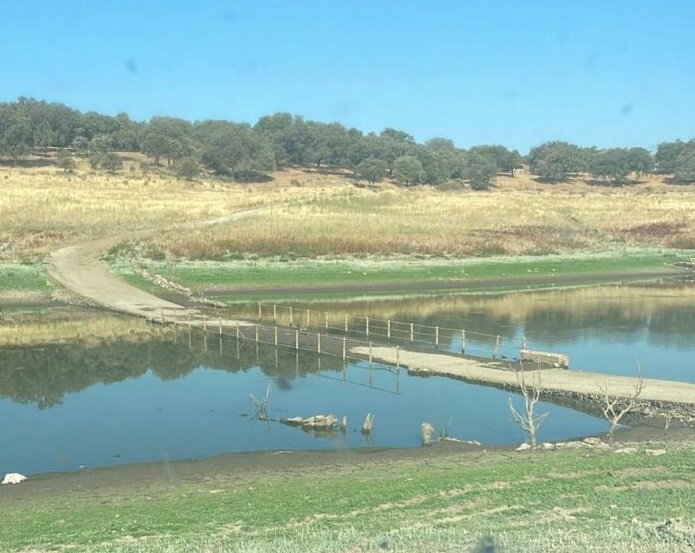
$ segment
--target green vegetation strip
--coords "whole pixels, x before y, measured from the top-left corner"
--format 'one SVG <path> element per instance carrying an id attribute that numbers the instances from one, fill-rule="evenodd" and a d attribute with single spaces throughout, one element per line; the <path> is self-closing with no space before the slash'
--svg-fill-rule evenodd
<path id="1" fill-rule="evenodd" d="M 215 551 L 352 552 L 375 551 L 441 552 L 468 551 L 488 535 L 506 551 L 686 551 L 695 546 L 695 445 L 671 445 L 667 454 L 648 456 L 644 450 L 626 454 L 595 450 L 513 453 L 488 452 L 449 454 L 425 458 L 362 458 L 346 463 L 319 456 L 317 465 L 293 466 L 291 454 L 273 471 L 261 471 L 247 465 L 243 471 L 231 461 L 226 468 L 186 479 L 175 479 L 176 465 L 167 467 L 168 477 L 128 485 L 116 478 L 90 491 L 77 487 L 54 493 L 43 492 L 4 499 L 0 492 L 0 506 L 7 524 L 0 525 L 0 543 L 5 551 L 46 550 L 149 552 L 174 551 Z M 50 482 L 35 482 L 41 488 L 50 490 Z M 664 529 L 659 527 L 668 520 L 677 518 Z"/>
<path id="2" fill-rule="evenodd" d="M 28 264 L 0 263 L 0 291 L 40 291 L 42 292 L 50 290 L 52 287 L 44 267 L 40 264 Z"/>
<path id="3" fill-rule="evenodd" d="M 149 270 L 194 290 L 203 290 L 216 287 L 229 290 L 230 294 L 223 299 L 234 301 L 233 291 L 244 291 L 243 301 L 295 297 L 323 299 L 348 297 L 356 294 L 335 289 L 342 287 L 363 287 L 370 295 L 369 286 L 390 286 L 389 290 L 376 292 L 382 294 L 421 294 L 447 290 L 447 283 L 452 283 L 451 288 L 474 290 L 493 280 L 497 289 L 513 288 L 515 280 L 524 289 L 532 282 L 553 284 L 553 279 L 574 276 L 585 276 L 589 281 L 591 276 L 618 274 L 622 275 L 675 270 L 674 263 L 688 259 L 691 253 L 674 251 L 642 251 L 631 253 L 508 257 L 459 260 L 433 259 L 399 259 L 303 260 L 281 261 L 263 259 L 225 262 L 195 262 L 191 261 L 169 262 L 145 260 L 141 263 Z M 112 270 L 126 278 L 132 270 L 127 263 L 112 262 Z M 438 284 L 432 290 L 408 288 L 413 282 Z"/>

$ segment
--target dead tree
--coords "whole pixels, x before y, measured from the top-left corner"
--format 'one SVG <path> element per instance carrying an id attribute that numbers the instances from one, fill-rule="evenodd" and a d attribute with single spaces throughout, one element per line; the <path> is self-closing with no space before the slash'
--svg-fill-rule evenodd
<path id="1" fill-rule="evenodd" d="M 537 444 L 536 433 L 549 413 L 546 412 L 539 415 L 535 415 L 535 408 L 540 396 L 542 390 L 541 377 L 540 372 L 534 372 L 530 384 L 526 379 L 526 372 L 522 365 L 520 370 L 517 374 L 517 379 L 520 391 L 524 399 L 524 409 L 522 414 L 514 407 L 511 396 L 508 399 L 508 406 L 515 422 L 528 436 L 530 446 L 535 448 Z"/>
<path id="2" fill-rule="evenodd" d="M 268 409 L 270 398 L 270 382 L 267 387 L 264 399 L 260 400 L 253 395 L 254 394 L 249 394 L 250 398 L 254 404 L 256 408 L 256 418 L 259 420 L 268 420 Z"/>
<path id="3" fill-rule="evenodd" d="M 641 368 L 638 364 L 638 379 L 633 388 L 633 393 L 627 398 L 616 395 L 611 395 L 607 384 L 601 384 L 599 387 L 603 402 L 602 409 L 604 416 L 609 423 L 609 427 L 607 435 L 610 444 L 614 444 L 614 434 L 622 418 L 636 407 L 643 388 L 643 377 Z"/>

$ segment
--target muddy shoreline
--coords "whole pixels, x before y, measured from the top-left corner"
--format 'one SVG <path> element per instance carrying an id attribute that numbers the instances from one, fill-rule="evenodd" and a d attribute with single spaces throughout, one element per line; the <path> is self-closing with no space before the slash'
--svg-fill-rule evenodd
<path id="1" fill-rule="evenodd" d="M 315 473 L 346 472 L 359 471 L 368 465 L 396 467 L 401 463 L 415 463 L 427 466 L 428 460 L 438 457 L 454 456 L 461 465 L 471 465 L 522 455 L 514 450 L 520 445 L 489 446 L 443 441 L 428 446 L 408 448 L 368 448 L 290 451 L 286 450 L 224 453 L 210 457 L 128 464 L 81 469 L 70 471 L 32 474 L 23 484 L 0 486 L 0 501 L 58 497 L 65 494 L 105 494 L 138 489 L 137 493 L 146 494 L 149 487 L 175 486 L 185 482 L 206 483 L 233 480 L 237 486 L 259 480 L 270 474 L 304 475 L 308 477 Z M 695 441 L 695 428 L 677 425 L 666 431 L 662 428 L 643 425 L 621 429 L 616 435 L 615 449 L 626 447 L 675 447 Z M 577 442 L 594 436 L 605 441 L 605 434 L 576 437 Z M 552 455 L 554 450 L 538 450 L 535 454 Z"/>

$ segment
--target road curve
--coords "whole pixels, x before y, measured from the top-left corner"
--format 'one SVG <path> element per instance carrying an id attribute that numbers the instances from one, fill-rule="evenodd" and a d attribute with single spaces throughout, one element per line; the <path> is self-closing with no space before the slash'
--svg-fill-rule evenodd
<path id="1" fill-rule="evenodd" d="M 196 310 L 157 297 L 126 283 L 110 273 L 100 261 L 100 256 L 111 247 L 125 240 L 148 235 L 148 231 L 139 231 L 90 241 L 62 248 L 50 255 L 47 261 L 47 269 L 50 276 L 57 282 L 75 294 L 105 308 L 140 317 L 151 318 L 158 317 L 165 310 L 169 319 L 197 314 Z M 188 229 L 209 226 L 242 220 L 259 214 L 261 209 L 253 209 L 239 212 L 207 221 L 182 225 L 178 228 Z"/>

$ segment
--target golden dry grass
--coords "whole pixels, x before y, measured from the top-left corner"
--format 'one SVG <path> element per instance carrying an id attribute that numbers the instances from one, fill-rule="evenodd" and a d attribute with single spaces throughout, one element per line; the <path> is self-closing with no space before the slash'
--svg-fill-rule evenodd
<path id="1" fill-rule="evenodd" d="M 123 317 L 97 311 L 66 311 L 58 309 L 38 312 L 8 313 L 0 321 L 0 347 L 35 346 L 39 344 L 64 343 L 80 342 L 87 344 L 97 345 L 103 341 L 117 338 L 134 340 L 151 339 L 152 329 L 148 327 L 143 319 Z"/>
<path id="2" fill-rule="evenodd" d="M 159 232 L 148 240 L 150 251 L 194 259 L 225 259 L 243 254 L 278 256 L 292 254 L 297 257 L 414 254 L 457 257 L 496 254 L 539 254 L 649 246 L 686 249 L 695 247 L 695 186 L 668 185 L 658 176 L 639 184 L 620 188 L 593 186 L 582 181 L 553 185 L 536 183 L 530 176 L 498 177 L 496 186 L 487 192 L 451 191 L 428 187 L 406 189 L 387 183 L 373 189 L 357 187 L 344 175 L 293 170 L 275 173 L 273 182 L 258 184 L 235 184 L 205 176 L 194 183 L 182 181 L 132 155 L 119 175 L 95 174 L 82 165 L 70 176 L 54 168 L 28 169 L 0 166 L 0 259 L 33 258 L 63 243 L 138 229 L 172 229 L 174 224 L 216 217 L 247 207 L 270 206 L 270 214 L 243 222 L 198 230 Z"/>
<path id="3" fill-rule="evenodd" d="M 128 162 L 122 173 L 114 175 L 91 172 L 82 165 L 71 175 L 54 168 L 30 169 L 0 165 L 0 259 L 32 258 L 62 244 L 134 230 L 167 228 L 175 224 L 214 218 L 245 208 L 262 206 L 271 203 L 287 203 L 299 198 L 313 198 L 329 192 L 337 185 L 334 177 L 319 175 L 308 177 L 301 175 L 307 186 L 294 186 L 289 183 L 296 177 L 294 172 L 284 173 L 272 183 L 245 185 L 206 178 L 190 183 L 170 176 L 164 171 L 151 168 L 144 174 L 134 162 Z"/>
<path id="4" fill-rule="evenodd" d="M 182 258 L 221 259 L 238 252 L 274 256 L 291 252 L 298 257 L 364 255 L 414 254 L 459 257 L 490 254 L 540 254 L 636 247 L 695 248 L 695 187 L 671 186 L 658 182 L 622 188 L 607 188 L 578 183 L 556 186 L 538 184 L 527 178 L 512 179 L 501 177 L 497 188 L 486 192 L 444 191 L 428 187 L 404 189 L 385 184 L 376 190 L 347 187 L 340 193 L 291 205 L 276 204 L 269 216 L 245 222 L 243 232 L 233 225 L 185 234 L 169 233 L 149 241 L 159 251 L 169 251 Z"/>

